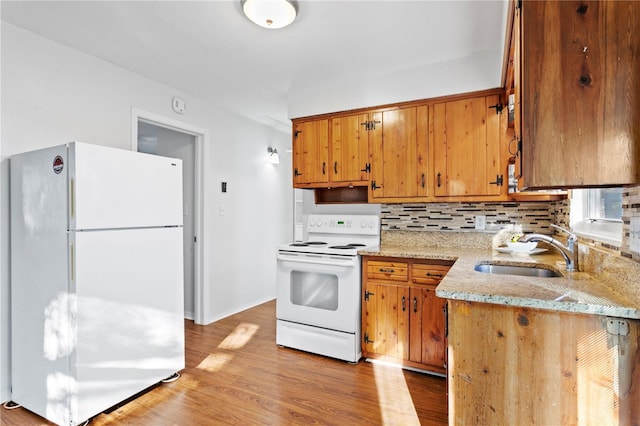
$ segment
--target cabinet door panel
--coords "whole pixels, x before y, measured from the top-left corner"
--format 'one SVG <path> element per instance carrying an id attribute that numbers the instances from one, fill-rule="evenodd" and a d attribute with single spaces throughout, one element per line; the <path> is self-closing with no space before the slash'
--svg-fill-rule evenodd
<path id="1" fill-rule="evenodd" d="M 362 181 L 368 179 L 368 174 L 365 169 L 368 161 L 368 134 L 365 125 L 368 120 L 368 114 L 362 114 L 343 117 L 338 117 L 331 119 L 331 151 L 330 180 L 336 182 Z"/>
<path id="2" fill-rule="evenodd" d="M 434 143 L 436 182 L 435 196 L 501 195 L 501 187 L 489 182 L 496 182 L 498 175 L 503 174 L 500 153 L 500 116 L 488 107 L 499 103 L 499 97 L 495 95 L 448 102 L 434 105 Z"/>
<path id="3" fill-rule="evenodd" d="M 444 307 L 447 301 L 436 296 L 435 286 L 421 289 L 422 304 L 421 321 L 422 363 L 440 367 L 444 367 L 445 363 L 446 342 L 445 341 L 445 322 Z"/>
<path id="4" fill-rule="evenodd" d="M 419 106 L 386 111 L 377 114 L 376 128 L 370 136 L 370 142 L 372 154 L 372 170 L 371 179 L 376 183 L 376 188 L 372 190 L 372 199 L 428 196 L 428 190 L 428 106 Z"/>
<path id="5" fill-rule="evenodd" d="M 293 159 L 294 175 L 293 177 L 294 185 L 300 184 L 324 183 L 329 181 L 328 166 L 328 120 L 319 120 L 297 123 L 293 133 L 293 151 L 294 155 Z"/>
<path id="6" fill-rule="evenodd" d="M 378 287 L 375 283 L 365 282 L 362 303 L 362 346 L 363 356 L 367 356 L 376 353 L 376 344 L 377 332 L 376 327 L 378 311 L 377 305 Z"/>
<path id="7" fill-rule="evenodd" d="M 379 354 L 396 357 L 398 352 L 398 305 L 399 293 L 397 285 L 391 285 L 379 284 L 377 290 L 377 303 L 376 326 L 377 336 L 376 334 L 375 352 Z"/>
<path id="8" fill-rule="evenodd" d="M 518 53 L 522 69 L 522 89 L 521 93 L 523 165 L 524 188 L 570 187 L 631 184 L 640 182 L 640 164 L 637 160 L 637 154 L 640 150 L 640 104 L 639 100 L 640 86 L 638 52 L 640 48 L 640 1 L 524 1 L 520 10 L 521 48 Z"/>
<path id="9" fill-rule="evenodd" d="M 402 196 L 415 194 L 417 187 L 410 165 L 415 159 L 417 155 L 415 142 L 416 117 L 415 108 L 383 112 L 383 176 L 383 187 L 381 191 L 383 196 Z"/>
<path id="10" fill-rule="evenodd" d="M 423 322 L 422 318 L 423 314 L 423 300 L 422 289 L 416 288 L 411 288 L 410 295 L 410 320 L 409 353 L 409 360 L 415 362 L 422 363 L 423 339 Z M 424 324 L 424 326 L 428 326 L 428 324 Z"/>
<path id="11" fill-rule="evenodd" d="M 397 318 L 398 324 L 398 328 L 397 345 L 395 357 L 399 359 L 407 359 L 409 356 L 410 345 L 409 347 L 410 329 L 410 314 L 411 310 L 410 299 L 410 290 L 408 286 L 398 286 L 398 314 Z"/>

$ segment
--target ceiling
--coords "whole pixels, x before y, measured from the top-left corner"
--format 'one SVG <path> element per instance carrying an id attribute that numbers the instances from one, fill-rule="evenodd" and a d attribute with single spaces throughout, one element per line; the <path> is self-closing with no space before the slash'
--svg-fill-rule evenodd
<path id="1" fill-rule="evenodd" d="M 179 90 L 198 99 L 209 102 L 283 131 L 290 131 L 288 96 L 291 91 L 329 84 L 344 77 L 366 72 L 386 73 L 398 69 L 409 69 L 503 49 L 507 1 L 503 0 L 326 1 L 298 0 L 298 17 L 291 26 L 278 30 L 267 30 L 257 26 L 243 16 L 240 0 L 194 1 L 3 1 L 1 5 L 2 20 Z"/>

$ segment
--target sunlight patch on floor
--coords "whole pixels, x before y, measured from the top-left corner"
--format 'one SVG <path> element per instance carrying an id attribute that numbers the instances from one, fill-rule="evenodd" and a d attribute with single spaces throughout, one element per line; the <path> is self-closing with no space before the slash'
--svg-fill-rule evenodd
<path id="1" fill-rule="evenodd" d="M 405 426 L 414 425 L 420 425 L 420 421 L 416 411 L 407 385 L 401 368 L 374 363 L 373 367 L 382 421 L 382 425 L 401 425 Z"/>
<path id="2" fill-rule="evenodd" d="M 238 349 L 242 348 L 253 336 L 259 328 L 259 326 L 254 324 L 243 323 L 238 325 L 235 330 L 228 335 L 218 346 L 218 348 L 223 349 L 230 349 L 228 350 Z"/>
<path id="3" fill-rule="evenodd" d="M 579 418 L 594 419 L 602 424 L 622 424 L 627 423 L 620 418 L 620 399 L 619 390 L 624 390 L 625 396 L 632 386 L 631 377 L 620 376 L 619 353 L 620 348 L 618 340 L 619 336 L 607 333 L 606 329 L 601 329 L 581 337 L 578 342 L 577 352 L 577 406 Z"/>
<path id="4" fill-rule="evenodd" d="M 199 369 L 205 370 L 213 373 L 219 371 L 227 364 L 233 359 L 233 355 L 224 353 L 215 353 L 207 356 L 197 367 Z"/>

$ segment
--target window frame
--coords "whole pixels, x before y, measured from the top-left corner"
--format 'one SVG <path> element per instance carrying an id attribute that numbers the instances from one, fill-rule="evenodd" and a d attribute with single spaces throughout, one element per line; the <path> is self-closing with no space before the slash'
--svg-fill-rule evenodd
<path id="1" fill-rule="evenodd" d="M 623 223 L 622 218 L 604 218 L 597 214 L 593 214 L 596 208 L 594 200 L 602 196 L 597 192 L 607 188 L 585 188 L 583 189 L 572 189 L 571 194 L 570 225 L 574 233 L 580 237 L 587 238 L 608 244 L 616 247 L 620 247 L 622 242 Z M 622 197 L 622 188 L 620 188 L 620 197 Z"/>

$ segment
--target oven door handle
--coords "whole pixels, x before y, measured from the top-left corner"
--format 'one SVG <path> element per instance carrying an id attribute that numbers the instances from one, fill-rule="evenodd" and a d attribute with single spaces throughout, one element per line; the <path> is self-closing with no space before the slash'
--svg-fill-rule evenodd
<path id="1" fill-rule="evenodd" d="M 326 257 L 317 257 L 306 255 L 290 255 L 279 253 L 277 255 L 277 260 L 304 263 L 311 264 L 315 264 L 335 266 L 345 266 L 350 267 L 354 266 L 354 258 L 342 259 L 337 259 L 333 257 L 328 258 Z"/>

